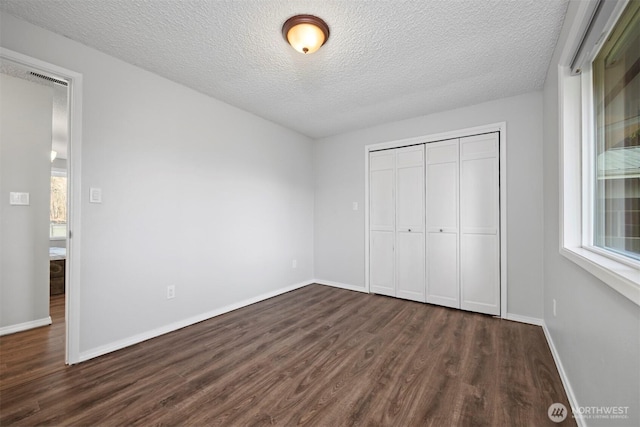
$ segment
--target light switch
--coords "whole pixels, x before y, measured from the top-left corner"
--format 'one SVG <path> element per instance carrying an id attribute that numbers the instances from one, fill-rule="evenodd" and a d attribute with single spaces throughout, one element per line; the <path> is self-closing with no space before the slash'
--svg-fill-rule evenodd
<path id="1" fill-rule="evenodd" d="M 357 211 L 358 209 L 358 202 L 354 202 L 353 201 L 352 206 L 353 211 Z"/>
<path id="2" fill-rule="evenodd" d="M 89 202 L 92 203 L 102 203 L 102 196 L 101 189 L 99 188 L 90 188 L 90 197 Z"/>
<path id="3" fill-rule="evenodd" d="M 29 199 L 29 193 L 23 192 L 10 192 L 10 205 L 28 205 L 30 204 Z"/>

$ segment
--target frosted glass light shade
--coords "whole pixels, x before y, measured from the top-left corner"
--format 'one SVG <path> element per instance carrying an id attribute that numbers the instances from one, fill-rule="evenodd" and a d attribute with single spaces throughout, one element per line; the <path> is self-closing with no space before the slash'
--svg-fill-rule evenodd
<path id="1" fill-rule="evenodd" d="M 316 51 L 325 43 L 329 36 L 329 29 L 326 23 L 321 19 L 311 15 L 297 15 L 287 20 L 283 26 L 283 35 L 292 47 L 299 52 L 306 54 L 312 53 Z"/>

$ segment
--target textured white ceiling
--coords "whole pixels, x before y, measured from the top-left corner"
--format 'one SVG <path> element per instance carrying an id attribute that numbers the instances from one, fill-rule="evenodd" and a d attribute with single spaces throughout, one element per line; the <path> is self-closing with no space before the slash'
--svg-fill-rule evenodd
<path id="1" fill-rule="evenodd" d="M 567 0 L 320 0 L 27 0 L 0 0 L 0 8 L 21 18 L 265 118 L 315 138 L 541 89 L 567 6 Z M 301 13 L 318 15 L 329 24 L 331 35 L 326 45 L 314 54 L 306 56 L 293 50 L 283 39 L 280 28 L 288 17 Z"/>

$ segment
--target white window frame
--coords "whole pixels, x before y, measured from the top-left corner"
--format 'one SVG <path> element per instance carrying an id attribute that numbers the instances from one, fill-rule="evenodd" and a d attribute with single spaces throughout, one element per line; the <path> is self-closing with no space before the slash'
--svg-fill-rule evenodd
<path id="1" fill-rule="evenodd" d="M 585 29 L 589 25 L 596 1 L 579 3 L 574 23 L 569 33 L 567 43 L 560 59 L 558 70 L 560 162 L 560 254 L 574 262 L 635 303 L 640 306 L 640 263 L 593 245 L 593 228 L 594 208 L 593 204 L 595 148 L 592 122 L 593 100 L 592 78 L 590 66 L 584 67 L 581 75 L 572 75 L 570 65 L 576 51 L 581 42 Z M 620 0 L 610 15 L 604 29 L 607 34 L 615 24 L 627 4 L 627 0 Z M 588 59 L 590 64 L 599 47 L 597 46 Z M 600 44 L 607 38 L 601 37 Z"/>

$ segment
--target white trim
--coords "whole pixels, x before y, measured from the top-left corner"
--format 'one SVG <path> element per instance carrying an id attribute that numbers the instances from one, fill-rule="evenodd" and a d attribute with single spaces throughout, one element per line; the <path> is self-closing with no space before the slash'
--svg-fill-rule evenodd
<path id="1" fill-rule="evenodd" d="M 612 251 L 605 248 L 594 246 L 588 246 L 584 245 L 583 248 L 598 255 L 603 256 L 618 263 L 631 267 L 637 270 L 640 268 L 640 261 L 636 260 L 635 258 L 631 258 Z"/>
<path id="2" fill-rule="evenodd" d="M 365 152 L 396 148 L 412 145 L 427 143 L 476 135 L 481 134 L 499 131 L 502 131 L 507 123 L 503 122 L 485 125 L 461 129 L 409 138 L 405 139 L 373 144 L 365 146 Z"/>
<path id="3" fill-rule="evenodd" d="M 369 234 L 370 230 L 369 224 L 370 220 L 370 210 L 369 191 L 370 193 L 369 184 L 370 177 L 369 164 L 369 155 L 370 151 L 366 145 L 365 147 L 364 154 L 365 162 L 365 199 L 364 207 L 365 213 L 364 229 L 365 243 L 364 247 L 365 249 L 365 292 L 370 293 L 370 247 L 370 238 Z"/>
<path id="4" fill-rule="evenodd" d="M 66 290 L 65 294 L 66 344 L 65 360 L 68 365 L 79 362 L 80 318 L 80 303 L 81 251 L 80 247 L 81 223 L 81 158 L 82 136 L 82 74 L 28 56 L 5 48 L 0 47 L 0 57 L 10 60 L 28 67 L 50 73 L 67 80 L 69 84 L 68 106 L 69 110 L 68 163 L 68 223 L 69 229 L 73 234 L 73 239 L 68 239 L 67 246 Z"/>
<path id="5" fill-rule="evenodd" d="M 528 324 L 539 326 L 543 326 L 544 324 L 544 320 L 542 319 L 525 316 L 520 315 L 516 314 L 508 313 L 507 314 L 505 318 L 507 320 Z"/>
<path id="6" fill-rule="evenodd" d="M 471 136 L 493 132 L 499 132 L 500 152 L 499 156 L 500 168 L 500 272 L 500 284 L 501 300 L 500 317 L 507 318 L 507 198 L 507 151 L 506 122 L 497 123 L 451 131 L 387 142 L 366 145 L 364 149 L 365 167 L 365 284 L 365 292 L 370 292 L 369 264 L 370 266 L 369 250 L 369 153 L 373 151 L 396 148 L 413 145 Z"/>
<path id="7" fill-rule="evenodd" d="M 507 136 L 506 122 L 502 122 L 499 126 L 499 175 L 500 191 L 499 195 L 500 203 L 500 271 L 501 293 L 501 317 L 505 318 L 508 314 L 507 309 L 507 305 L 508 301 L 507 296 L 507 261 L 508 257 L 507 244 L 507 207 L 508 203 L 507 198 L 507 141 L 506 134 Z"/>
<path id="8" fill-rule="evenodd" d="M 581 408 L 571 386 L 568 376 L 564 368 L 559 355 L 552 338 L 550 332 L 547 327 L 546 323 L 542 322 L 542 328 L 557 369 L 570 405 L 572 409 Z M 573 417 L 579 427 L 586 427 L 586 423 L 582 417 Z"/>
<path id="9" fill-rule="evenodd" d="M 581 227 L 580 244 L 583 246 L 593 244 L 593 232 L 594 228 L 593 223 L 595 216 L 595 207 L 593 195 L 595 190 L 595 150 L 584 149 L 584 140 L 594 141 L 595 136 L 593 130 L 594 123 L 593 110 L 592 70 L 590 65 L 582 71 L 581 76 L 575 77 L 580 79 L 580 102 L 577 106 L 580 110 L 580 129 L 579 136 L 580 140 L 581 162 L 580 161 L 581 171 L 580 180 L 578 185 L 581 192 L 582 202 L 580 210 L 581 218 Z M 593 142 L 588 144 L 593 148 Z"/>
<path id="10" fill-rule="evenodd" d="M 2 336 L 24 331 L 27 330 L 50 325 L 52 324 L 52 320 L 50 316 L 48 316 L 45 318 L 39 319 L 21 323 L 19 324 L 11 325 L 0 328 L 0 336 Z"/>
<path id="11" fill-rule="evenodd" d="M 209 319 L 250 305 L 265 300 L 309 285 L 315 283 L 312 281 L 305 281 L 273 291 L 216 309 L 179 321 L 148 331 L 89 350 L 80 353 L 78 362 L 82 362 L 142 342 Z"/>
<path id="12" fill-rule="evenodd" d="M 585 248 L 577 247 L 564 247 L 559 252 L 566 258 L 572 261 L 587 271 L 636 304 L 640 306 L 640 272 L 635 268 L 598 254 Z"/>
<path id="13" fill-rule="evenodd" d="M 344 289 L 358 292 L 369 293 L 369 290 L 364 287 L 347 284 L 319 279 L 314 279 L 313 283 L 323 285 Z"/>
<path id="14" fill-rule="evenodd" d="M 581 152 L 579 144 L 569 144 L 568 141 L 577 141 L 581 140 L 580 125 L 580 82 L 579 77 L 570 77 L 568 67 L 559 67 L 558 71 L 559 133 L 559 143 L 558 147 L 559 153 L 559 214 L 560 218 L 559 225 L 559 249 L 570 246 L 577 247 L 581 246 L 582 232 L 581 196 L 582 192 L 581 183 Z"/>

